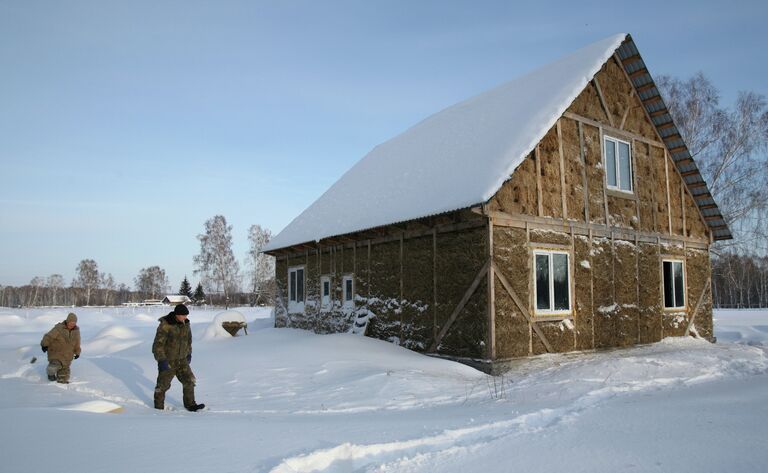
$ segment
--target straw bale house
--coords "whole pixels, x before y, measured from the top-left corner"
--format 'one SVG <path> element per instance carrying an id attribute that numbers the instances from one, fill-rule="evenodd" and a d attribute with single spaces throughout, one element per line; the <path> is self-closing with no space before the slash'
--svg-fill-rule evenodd
<path id="1" fill-rule="evenodd" d="M 351 331 L 390 341 L 417 351 L 459 360 L 490 372 L 500 371 L 510 360 L 537 354 L 633 346 L 691 333 L 713 340 L 709 247 L 714 241 L 732 238 L 728 228 L 677 129 L 630 35 L 608 37 L 510 82 L 441 111 L 372 150 L 270 242 L 265 252 L 276 257 L 277 304 L 276 325 L 310 329 L 321 333 Z"/>

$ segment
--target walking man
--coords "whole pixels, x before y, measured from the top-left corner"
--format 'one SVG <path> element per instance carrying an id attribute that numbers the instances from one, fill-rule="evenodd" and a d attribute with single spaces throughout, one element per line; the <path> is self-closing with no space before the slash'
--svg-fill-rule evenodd
<path id="1" fill-rule="evenodd" d="M 188 410 L 194 412 L 204 408 L 205 404 L 197 404 L 195 400 L 194 388 L 196 379 L 190 367 L 192 352 L 192 340 L 190 324 L 187 318 L 189 311 L 185 305 L 179 303 L 173 311 L 160 319 L 152 349 L 154 357 L 158 364 L 158 374 L 156 386 L 154 392 L 154 407 L 163 411 L 166 391 L 170 388 L 174 376 L 182 383 L 184 407 Z"/>
<path id="2" fill-rule="evenodd" d="M 47 352 L 48 359 L 47 374 L 49 381 L 56 381 L 63 384 L 69 383 L 70 371 L 70 366 L 73 360 L 79 358 L 81 352 L 79 327 L 77 325 L 77 316 L 73 313 L 69 313 L 64 321 L 55 325 L 49 332 L 45 334 L 41 341 L 41 347 L 43 352 Z"/>

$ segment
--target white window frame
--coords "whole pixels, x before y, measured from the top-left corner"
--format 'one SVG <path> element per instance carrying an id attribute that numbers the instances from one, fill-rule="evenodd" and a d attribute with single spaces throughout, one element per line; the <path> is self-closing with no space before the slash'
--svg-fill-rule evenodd
<path id="1" fill-rule="evenodd" d="M 332 299 L 332 293 L 331 280 L 330 276 L 321 276 L 320 281 L 320 289 L 321 309 L 326 310 L 331 307 Z M 324 293 L 324 289 L 326 282 L 328 286 L 328 293 L 326 294 Z"/>
<path id="2" fill-rule="evenodd" d="M 603 135 L 603 146 L 602 150 L 605 175 L 605 184 L 607 189 L 628 194 L 634 194 L 634 187 L 633 152 L 632 147 L 630 142 L 611 136 Z M 629 189 L 623 189 L 622 185 L 619 156 L 619 143 L 626 144 L 628 148 L 629 156 Z M 608 158 L 606 148 L 609 141 L 613 144 L 614 152 L 614 166 L 616 174 L 616 185 L 609 184 L 608 179 Z"/>
<path id="3" fill-rule="evenodd" d="M 342 304 L 344 308 L 354 308 L 355 288 L 354 278 L 352 274 L 344 275 L 342 279 L 342 289 L 343 295 L 342 300 Z M 351 294 L 348 294 L 347 285 L 347 281 L 351 282 Z"/>
<path id="4" fill-rule="evenodd" d="M 685 261 L 681 259 L 665 258 L 662 261 L 661 275 L 662 283 L 662 294 L 664 310 L 673 311 L 686 310 L 688 297 L 687 290 L 687 278 L 685 265 Z M 664 263 L 672 263 L 672 276 L 671 280 L 672 284 L 672 295 L 675 299 L 675 280 L 674 267 L 675 263 L 679 263 L 682 273 L 682 277 L 683 289 L 682 293 L 683 297 L 682 305 L 675 305 L 667 306 L 666 292 L 666 280 L 664 276 Z M 675 304 L 678 301 L 674 301 L 671 303 Z"/>
<path id="5" fill-rule="evenodd" d="M 534 282 L 533 305 L 535 315 L 552 316 L 556 316 L 571 315 L 573 306 L 572 291 L 572 279 L 573 275 L 572 262 L 572 257 L 569 251 L 559 250 L 533 250 L 533 278 Z M 554 296 L 555 298 L 553 271 L 553 260 L 552 255 L 561 254 L 567 256 L 567 262 L 568 278 L 567 282 L 568 298 L 568 309 L 555 310 Z M 548 288 L 549 290 L 549 309 L 538 309 L 538 278 L 536 272 L 536 257 L 541 255 L 548 256 L 549 274 Z"/>
<path id="6" fill-rule="evenodd" d="M 289 267 L 288 272 L 288 305 L 289 313 L 298 313 L 304 311 L 304 305 L 306 298 L 306 269 L 304 265 Z M 296 278 L 297 280 L 299 271 L 301 271 L 302 283 L 301 288 L 301 300 L 299 300 L 299 288 L 298 283 L 292 282 L 292 274 L 296 274 Z"/>

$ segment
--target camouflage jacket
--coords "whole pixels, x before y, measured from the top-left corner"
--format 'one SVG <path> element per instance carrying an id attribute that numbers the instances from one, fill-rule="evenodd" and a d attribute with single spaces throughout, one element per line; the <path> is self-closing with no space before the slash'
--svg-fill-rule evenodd
<path id="1" fill-rule="evenodd" d="M 179 322 L 173 312 L 159 319 L 160 324 L 157 329 L 152 348 L 153 355 L 156 361 L 164 360 L 169 361 L 186 359 L 192 352 L 192 339 L 189 321 Z"/>
<path id="2" fill-rule="evenodd" d="M 48 348 L 47 354 L 49 360 L 71 361 L 75 355 L 81 354 L 79 327 L 75 326 L 72 330 L 67 329 L 65 321 L 55 325 L 49 332 L 45 334 L 41 341 L 41 346 Z"/>

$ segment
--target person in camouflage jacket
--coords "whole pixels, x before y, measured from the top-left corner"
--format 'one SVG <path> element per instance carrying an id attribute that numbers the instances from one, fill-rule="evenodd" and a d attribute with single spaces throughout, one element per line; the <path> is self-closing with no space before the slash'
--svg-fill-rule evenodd
<path id="1" fill-rule="evenodd" d="M 57 324 L 47 333 L 44 336 L 41 341 L 41 347 L 43 352 L 47 352 L 48 360 L 47 375 L 49 381 L 55 381 L 65 384 L 69 382 L 71 362 L 79 357 L 81 353 L 79 328 L 77 325 L 77 316 L 73 313 L 69 313 L 65 321 Z"/>
<path id="2" fill-rule="evenodd" d="M 189 312 L 186 306 L 179 304 L 167 315 L 159 319 L 159 323 L 152 348 L 153 355 L 158 364 L 158 374 L 156 386 L 154 392 L 154 408 L 164 410 L 165 395 L 170 387 L 174 376 L 182 383 L 183 391 L 183 402 L 186 409 L 193 412 L 204 408 L 204 404 L 196 404 L 194 391 L 196 380 L 190 366 L 192 354 L 192 340 L 190 324 L 187 318 Z"/>

